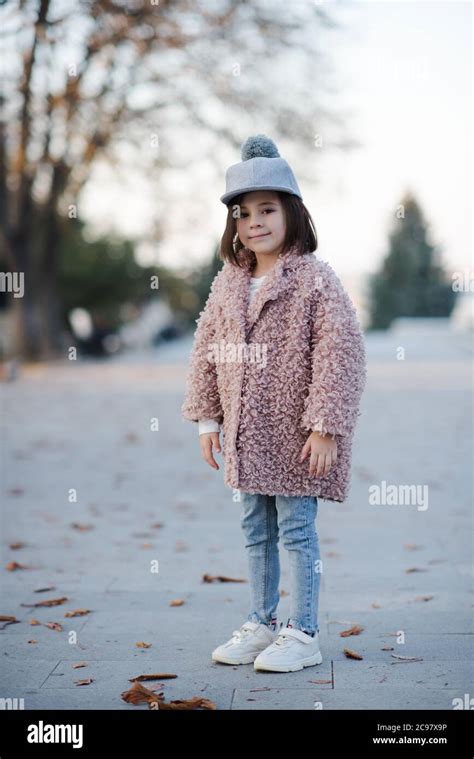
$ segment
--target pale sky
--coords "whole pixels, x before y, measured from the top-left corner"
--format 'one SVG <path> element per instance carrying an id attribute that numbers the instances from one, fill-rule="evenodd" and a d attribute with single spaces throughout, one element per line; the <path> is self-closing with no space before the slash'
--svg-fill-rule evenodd
<path id="1" fill-rule="evenodd" d="M 344 155 L 321 148 L 314 164 L 319 183 L 313 188 L 300 181 L 303 198 L 316 223 L 319 240 L 318 256 L 330 262 L 342 278 L 360 277 L 377 268 L 386 249 L 387 234 L 398 203 L 406 189 L 415 194 L 432 229 L 433 241 L 442 247 L 442 260 L 449 271 L 472 266 L 472 65 L 472 8 L 470 2 L 387 2 L 376 0 L 372 2 L 326 3 L 344 28 L 321 35 L 319 45 L 327 47 L 341 92 L 328 99 L 349 113 L 348 134 L 363 145 Z M 143 175 L 129 176 L 127 180 L 109 187 L 107 170 L 98 167 L 80 203 L 83 214 L 97 229 L 114 227 L 132 236 L 139 235 L 154 221 L 160 220 L 159 205 Z M 160 247 L 152 246 L 163 264 L 174 266 L 209 257 L 213 244 L 221 237 L 227 211 L 218 198 L 224 190 L 224 176 L 227 166 L 223 166 L 221 183 L 217 186 L 202 185 L 202 200 L 206 208 L 189 209 L 189 224 L 182 224 L 182 216 L 168 214 L 166 237 Z M 189 176 L 180 170 L 173 181 L 177 202 Z"/>
<path id="2" fill-rule="evenodd" d="M 338 68 L 344 78 L 344 105 L 351 108 L 354 135 L 365 145 L 347 157 L 329 156 L 320 168 L 321 181 L 315 194 L 314 207 L 323 244 L 339 270 L 369 271 L 377 266 L 386 244 L 386 233 L 396 205 L 405 189 L 410 188 L 419 200 L 436 242 L 444 248 L 443 261 L 455 267 L 472 265 L 472 8 L 470 3 L 444 2 L 357 2 L 337 15 L 344 23 L 344 53 L 338 56 Z"/>

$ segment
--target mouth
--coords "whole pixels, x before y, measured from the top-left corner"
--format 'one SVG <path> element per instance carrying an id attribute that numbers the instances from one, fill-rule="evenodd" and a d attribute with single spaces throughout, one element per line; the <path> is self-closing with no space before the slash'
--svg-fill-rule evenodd
<path id="1" fill-rule="evenodd" d="M 263 234 L 256 235 L 249 238 L 250 239 L 258 239 L 269 235 L 272 233 L 261 233 Z"/>

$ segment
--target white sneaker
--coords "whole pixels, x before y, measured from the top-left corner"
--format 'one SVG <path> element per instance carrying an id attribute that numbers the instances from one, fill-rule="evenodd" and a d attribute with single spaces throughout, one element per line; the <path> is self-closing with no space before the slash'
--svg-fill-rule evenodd
<path id="1" fill-rule="evenodd" d="M 313 637 L 295 628 L 286 627 L 281 629 L 275 642 L 270 645 L 261 653 L 257 657 L 254 662 L 254 669 L 279 672 L 291 672 L 322 663 L 322 657 L 319 647 L 319 637 L 317 631 Z"/>
<path id="2" fill-rule="evenodd" d="M 232 638 L 225 643 L 217 647 L 212 653 L 212 660 L 218 662 L 229 664 L 248 664 L 253 662 L 260 652 L 267 648 L 278 637 L 278 629 L 273 631 L 265 624 L 247 621 L 237 630 L 233 631 Z"/>

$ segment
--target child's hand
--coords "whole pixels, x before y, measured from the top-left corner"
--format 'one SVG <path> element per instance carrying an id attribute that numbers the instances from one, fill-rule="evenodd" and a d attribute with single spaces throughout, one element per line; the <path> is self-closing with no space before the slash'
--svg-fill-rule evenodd
<path id="1" fill-rule="evenodd" d="M 219 432 L 212 432 L 210 433 L 203 433 L 199 435 L 202 456 L 207 463 L 213 468 L 218 470 L 219 467 L 213 456 L 213 446 L 217 453 L 221 453 L 221 448 L 219 438 Z"/>
<path id="2" fill-rule="evenodd" d="M 310 452 L 310 460 L 309 473 L 318 476 L 327 476 L 331 467 L 337 461 L 337 442 L 328 434 L 324 436 L 317 432 L 312 432 L 308 438 L 301 452 L 300 461 L 304 461 Z"/>

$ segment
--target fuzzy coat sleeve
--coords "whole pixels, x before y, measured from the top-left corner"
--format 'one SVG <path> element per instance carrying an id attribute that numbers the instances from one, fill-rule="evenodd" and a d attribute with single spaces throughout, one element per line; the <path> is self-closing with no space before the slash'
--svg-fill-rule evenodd
<path id="1" fill-rule="evenodd" d="M 301 421 L 302 428 L 310 432 L 316 429 L 325 434 L 346 436 L 351 433 L 360 414 L 359 407 L 361 398 L 366 382 L 366 356 L 363 334 L 353 305 L 341 282 L 330 265 L 320 261 L 322 265 L 317 279 L 318 283 L 313 294 L 311 339 L 312 345 L 312 360 L 311 379 Z"/>
<path id="2" fill-rule="evenodd" d="M 216 363 L 210 359 L 211 346 L 215 341 L 216 324 L 218 323 L 220 308 L 216 302 L 216 297 L 221 281 L 223 270 L 221 269 L 212 282 L 209 295 L 203 309 L 196 320 L 197 325 L 187 373 L 184 401 L 181 408 L 182 419 L 197 422 L 202 419 L 213 420 L 222 423 L 223 415 L 217 382 Z"/>

